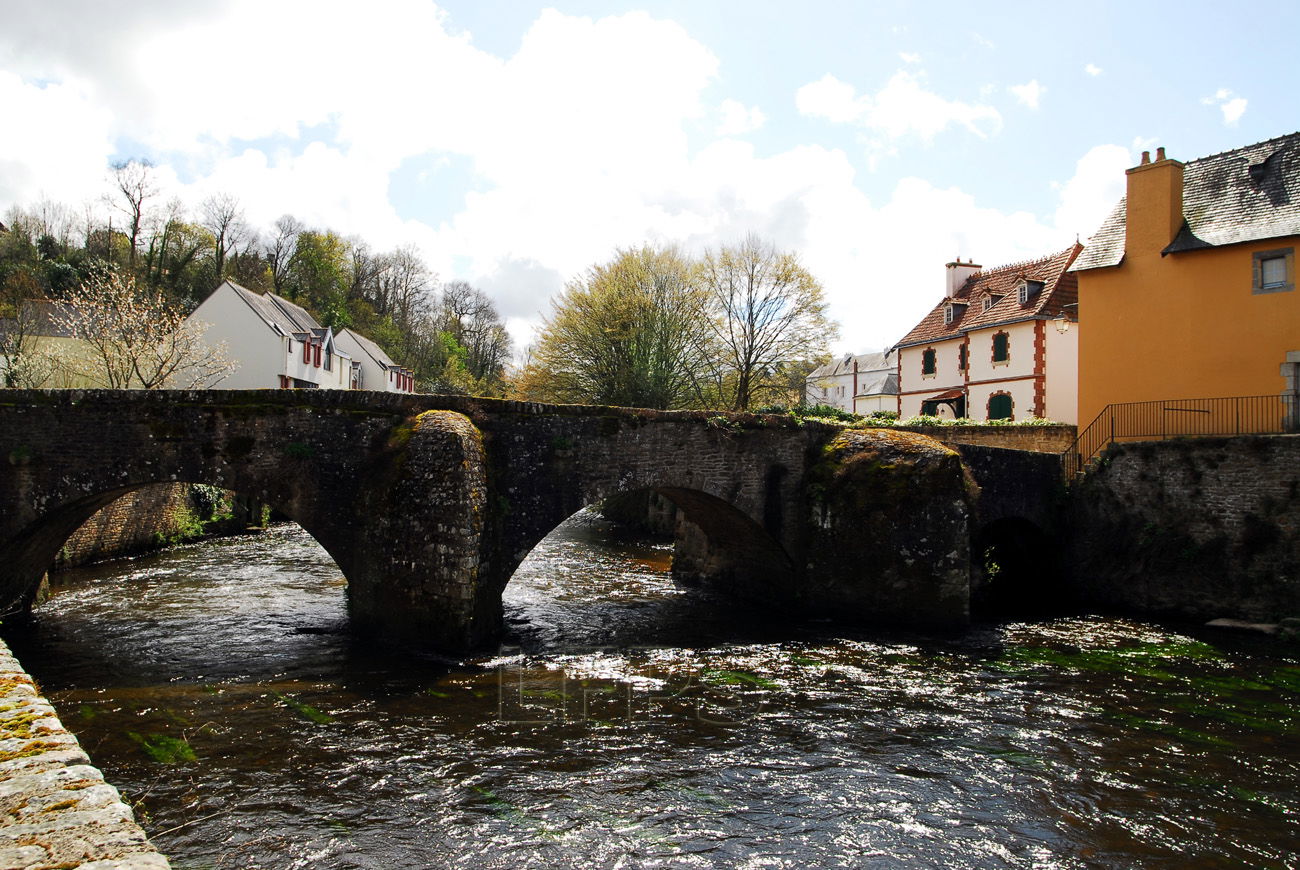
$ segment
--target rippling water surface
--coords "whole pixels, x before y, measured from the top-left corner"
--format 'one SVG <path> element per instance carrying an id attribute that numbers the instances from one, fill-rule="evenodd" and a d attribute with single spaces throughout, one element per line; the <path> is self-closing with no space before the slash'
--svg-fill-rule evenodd
<path id="1" fill-rule="evenodd" d="M 1297 867 L 1300 836 L 1300 663 L 1273 647 L 1230 636 L 1182 633 L 1140 622 L 1098 616 L 981 627 L 956 638 L 853 632 L 824 623 L 773 624 L 699 590 L 675 588 L 666 575 L 669 548 L 625 537 L 589 514 L 580 514 L 540 545 L 507 588 L 508 637 L 499 654 L 459 663 L 394 655 L 353 640 L 346 632 L 345 582 L 328 556 L 296 526 L 74 573 L 29 623 L 4 626 L 11 645 L 176 867 L 937 867 Z"/>

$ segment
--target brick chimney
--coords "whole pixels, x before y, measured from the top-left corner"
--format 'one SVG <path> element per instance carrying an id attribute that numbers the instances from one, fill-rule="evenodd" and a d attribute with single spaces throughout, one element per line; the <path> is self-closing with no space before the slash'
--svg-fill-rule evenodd
<path id="1" fill-rule="evenodd" d="M 1127 170 L 1127 207 L 1125 251 L 1127 255 L 1159 252 L 1172 242 L 1184 223 L 1182 204 L 1184 163 L 1166 157 L 1164 147 L 1157 150 L 1156 160 L 1151 162 L 1149 152 L 1143 151 L 1140 165 Z"/>
<path id="2" fill-rule="evenodd" d="M 946 298 L 953 298 L 970 276 L 978 272 L 983 267 L 970 261 L 963 263 L 959 256 L 955 262 L 946 263 Z"/>

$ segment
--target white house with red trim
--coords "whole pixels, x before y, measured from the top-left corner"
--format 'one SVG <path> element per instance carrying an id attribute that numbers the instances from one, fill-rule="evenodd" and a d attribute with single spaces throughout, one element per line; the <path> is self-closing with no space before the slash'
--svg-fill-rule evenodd
<path id="1" fill-rule="evenodd" d="M 235 371 L 218 385 L 224 389 L 324 388 L 333 389 L 358 388 L 362 363 L 346 348 L 342 346 L 331 329 L 323 326 L 305 309 L 273 293 L 258 294 L 227 279 L 191 313 L 190 319 L 207 325 L 204 340 L 213 344 L 225 341 L 229 360 L 236 364 Z M 414 387 L 412 377 L 399 391 L 412 392 Z"/>
<path id="2" fill-rule="evenodd" d="M 415 391 L 415 379 L 413 371 L 397 364 L 372 340 L 348 328 L 343 328 L 335 337 L 336 346 L 351 356 L 358 368 L 354 388 L 383 391 L 411 393 Z"/>
<path id="3" fill-rule="evenodd" d="M 1077 243 L 1063 251 L 1031 261 L 986 269 L 972 262 L 955 261 L 947 264 L 945 295 L 916 327 L 895 345 L 898 362 L 899 413 L 903 418 L 923 414 L 949 418 L 967 417 L 975 420 L 1045 418 L 1064 423 L 1077 423 L 1078 379 L 1077 279 L 1068 269 L 1083 248 Z"/>

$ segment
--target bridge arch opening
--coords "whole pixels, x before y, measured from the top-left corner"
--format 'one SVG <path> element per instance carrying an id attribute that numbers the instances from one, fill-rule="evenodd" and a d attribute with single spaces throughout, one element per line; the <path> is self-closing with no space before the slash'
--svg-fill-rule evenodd
<path id="1" fill-rule="evenodd" d="M 1004 517 L 983 526 L 975 536 L 973 552 L 976 562 L 973 578 L 971 601 L 972 616 L 983 619 L 1019 618 L 1046 615 L 1059 611 L 1063 605 L 1064 586 L 1056 549 L 1047 533 L 1035 523 L 1023 517 Z"/>
<path id="2" fill-rule="evenodd" d="M 591 645 L 653 642 L 690 643 L 702 636 L 722 634 L 737 627 L 737 603 L 748 604 L 755 621 L 793 595 L 793 563 L 782 547 L 758 523 L 724 500 L 700 491 L 673 487 L 651 487 L 617 492 L 578 510 L 540 539 L 516 568 L 502 590 L 508 635 L 526 641 L 529 635 L 556 633 L 562 627 L 545 625 L 565 603 L 575 608 L 565 619 L 563 642 Z"/>
<path id="3" fill-rule="evenodd" d="M 51 508 L 27 526 L 0 556 L 6 563 L 6 574 L 0 606 L 5 614 L 29 610 L 40 601 L 50 572 L 141 555 L 208 536 L 232 536 L 273 516 L 297 527 L 325 551 L 346 582 L 346 571 L 330 541 L 308 517 L 282 505 L 201 482 L 163 481 L 125 485 L 71 500 Z"/>

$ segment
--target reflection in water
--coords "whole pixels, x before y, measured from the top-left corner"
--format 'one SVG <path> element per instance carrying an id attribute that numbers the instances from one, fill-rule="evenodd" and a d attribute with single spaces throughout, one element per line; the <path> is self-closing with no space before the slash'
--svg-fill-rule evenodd
<path id="1" fill-rule="evenodd" d="M 1093 617 L 979 628 L 958 639 L 847 632 L 824 623 L 764 624 L 699 590 L 675 588 L 666 575 L 668 549 L 622 536 L 583 513 L 538 547 L 506 591 L 510 636 L 497 655 L 455 664 L 373 650 L 346 634 L 345 584 L 329 558 L 297 528 L 205 544 L 75 575 L 26 626 L 5 625 L 7 637 L 111 781 L 138 807 L 148 830 L 177 867 L 764 867 L 848 866 L 975 867 L 1288 866 L 1300 837 L 1300 665 L 1273 652 L 1214 635 L 1201 640 L 1144 623 Z"/>

